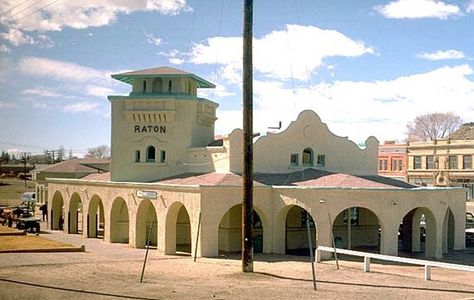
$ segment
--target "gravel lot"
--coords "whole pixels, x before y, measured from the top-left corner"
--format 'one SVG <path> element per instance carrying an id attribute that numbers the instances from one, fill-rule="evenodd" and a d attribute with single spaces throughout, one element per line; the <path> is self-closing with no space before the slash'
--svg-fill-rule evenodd
<path id="1" fill-rule="evenodd" d="M 293 298 L 306 299 L 318 298 L 323 299 L 349 298 L 354 299 L 474 299 L 474 273 L 440 269 L 432 269 L 432 281 L 424 282 L 423 277 L 423 267 L 413 266 L 398 266 L 387 264 L 372 264 L 370 273 L 362 273 L 362 263 L 355 261 L 340 261 L 341 269 L 337 271 L 333 260 L 316 265 L 317 286 L 318 290 L 314 291 L 312 285 L 311 265 L 306 257 L 296 257 L 272 255 L 256 256 L 253 273 L 241 274 L 241 263 L 238 257 L 224 259 L 198 258 L 196 263 L 190 256 L 158 256 L 154 251 L 150 251 L 143 284 L 139 282 L 145 250 L 129 248 L 126 244 L 106 244 L 96 239 L 84 239 L 76 235 L 68 235 L 58 232 L 49 232 L 42 236 L 76 245 L 86 244 L 86 253 L 36 253 L 0 254 L 0 299 L 289 299 Z M 452 260 L 474 262 L 474 250 L 460 255 L 451 256 Z"/>

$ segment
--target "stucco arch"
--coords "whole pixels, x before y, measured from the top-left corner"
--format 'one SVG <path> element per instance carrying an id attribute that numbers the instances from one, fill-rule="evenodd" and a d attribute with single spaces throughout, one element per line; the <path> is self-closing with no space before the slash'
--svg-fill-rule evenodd
<path id="1" fill-rule="evenodd" d="M 156 246 L 157 244 L 157 216 L 155 207 L 151 201 L 147 199 L 142 199 L 138 207 L 136 215 L 135 246 L 137 248 L 145 248 L 146 244 L 147 237 L 149 237 L 149 245 Z"/>
<path id="2" fill-rule="evenodd" d="M 188 211 L 183 203 L 179 202 L 174 202 L 168 209 L 166 214 L 165 231 L 165 244 L 166 242 L 165 253 L 168 254 L 176 254 L 176 250 L 187 253 L 191 254 L 191 226 L 190 217 Z"/>
<path id="3" fill-rule="evenodd" d="M 332 227 L 333 235 L 336 247 L 382 253 L 382 242 L 386 233 L 383 221 L 374 210 L 366 206 L 359 206 L 347 205 L 337 213 L 332 221 Z"/>
<path id="4" fill-rule="evenodd" d="M 448 253 L 449 250 L 454 250 L 456 226 L 453 212 L 452 211 L 449 207 L 447 207 L 445 215 L 443 222 L 443 253 Z"/>
<path id="5" fill-rule="evenodd" d="M 426 257 L 436 257 L 437 234 L 438 236 L 437 227 L 437 222 L 434 214 L 430 208 L 426 207 L 415 207 L 404 214 L 401 220 L 400 230 L 401 234 L 401 250 L 405 252 L 424 252 Z"/>
<path id="6" fill-rule="evenodd" d="M 242 227 L 242 204 L 235 204 L 226 211 L 220 219 L 218 230 L 218 252 L 223 253 L 236 253 L 241 251 L 242 235 L 241 229 Z M 258 207 L 254 206 L 254 229 L 253 233 L 254 243 L 254 253 L 260 253 L 264 251 L 265 244 L 264 233 L 268 227 L 268 220 L 261 210 Z"/>
<path id="7" fill-rule="evenodd" d="M 64 202 L 63 197 L 60 191 L 55 191 L 55 192 L 52 198 L 49 221 L 50 221 L 50 228 L 53 230 L 63 230 L 64 218 Z"/>
<path id="8" fill-rule="evenodd" d="M 126 201 L 122 197 L 118 197 L 114 199 L 110 213 L 110 243 L 129 243 L 129 212 Z"/>
<path id="9" fill-rule="evenodd" d="M 91 197 L 89 204 L 87 219 L 87 231 L 88 229 L 87 237 L 97 238 L 98 237 L 104 237 L 105 216 L 105 212 L 102 199 L 96 194 Z"/>
<path id="10" fill-rule="evenodd" d="M 317 232 L 317 226 L 315 220 L 309 211 L 298 205 L 288 205 L 282 209 L 277 217 L 277 226 L 284 226 L 285 250 L 285 254 L 304 255 L 309 255 L 308 237 L 306 219 L 309 217 L 310 232 L 312 237 L 312 248 L 316 248 Z"/>
<path id="11" fill-rule="evenodd" d="M 68 223 L 67 221 L 68 227 L 68 233 L 73 234 L 79 234 L 83 232 L 83 210 L 82 212 L 83 205 L 82 200 L 80 196 L 76 191 L 71 196 L 69 203 L 69 208 L 67 217 Z"/>

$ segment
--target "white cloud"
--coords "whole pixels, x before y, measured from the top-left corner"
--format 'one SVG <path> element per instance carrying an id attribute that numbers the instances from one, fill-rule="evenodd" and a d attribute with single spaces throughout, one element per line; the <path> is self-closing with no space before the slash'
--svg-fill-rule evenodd
<path id="1" fill-rule="evenodd" d="M 8 53 L 12 50 L 10 48 L 5 45 L 1 44 L 0 47 L 0 53 Z"/>
<path id="2" fill-rule="evenodd" d="M 437 0 L 396 0 L 384 5 L 374 7 L 374 9 L 387 18 L 400 19 L 435 18 L 444 19 L 461 15 L 461 9 L 456 5 L 450 4 Z"/>
<path id="3" fill-rule="evenodd" d="M 35 44 L 34 39 L 30 36 L 17 29 L 11 28 L 8 32 L 4 32 L 0 33 L 0 37 L 8 41 L 12 45 L 14 46 L 18 46 L 24 44 Z"/>
<path id="4" fill-rule="evenodd" d="M 1 101 L 0 99 L 0 109 L 7 109 L 17 107 L 17 104 L 13 102 Z"/>
<path id="5" fill-rule="evenodd" d="M 54 91 L 49 90 L 44 88 L 31 88 L 33 89 L 28 89 L 21 91 L 21 94 L 28 95 L 32 95 L 44 97 L 62 97 L 62 95 Z"/>
<path id="6" fill-rule="evenodd" d="M 115 21 L 119 14 L 128 14 L 139 11 L 157 12 L 166 15 L 175 15 L 181 12 L 191 10 L 185 0 L 113 0 L 91 1 L 59 1 L 47 7 L 43 2 L 33 6 L 29 9 L 25 9 L 24 5 L 18 6 L 17 0 L 4 0 L 4 7 L 17 7 L 0 17 L 0 23 L 8 26 L 12 28 L 20 29 L 24 31 L 60 31 L 65 27 L 69 27 L 77 29 L 82 29 L 90 27 L 97 27 L 110 24 Z"/>
<path id="7" fill-rule="evenodd" d="M 88 85 L 85 90 L 88 95 L 100 97 L 105 97 L 108 95 L 109 95 L 113 94 L 114 90 L 105 87 L 92 85 Z"/>
<path id="8" fill-rule="evenodd" d="M 440 60 L 457 59 L 461 59 L 465 57 L 463 52 L 457 50 L 449 49 L 451 50 L 441 51 L 441 50 L 431 53 L 422 53 L 417 55 L 417 57 L 423 58 L 429 60 Z"/>
<path id="9" fill-rule="evenodd" d="M 280 82 L 266 82 L 256 81 L 254 85 L 254 125 L 255 131 L 266 132 L 268 126 L 273 126 L 282 120 L 284 128 L 296 118 L 298 113 L 306 109 L 314 110 L 336 135 L 347 136 L 357 142 L 363 142 L 370 135 L 376 136 L 379 140 L 396 139 L 403 140 L 406 124 L 420 114 L 432 112 L 451 112 L 454 106 L 466 122 L 474 121 L 474 80 L 470 79 L 474 71 L 469 65 L 461 65 L 453 67 L 444 67 L 425 73 L 408 75 L 384 81 L 336 81 L 332 83 L 320 83 L 307 88 L 291 88 Z M 233 128 L 241 127 L 241 111 L 220 111 L 216 125 L 219 134 L 229 133 Z"/>
<path id="10" fill-rule="evenodd" d="M 18 70 L 23 74 L 35 77 L 44 77 L 57 80 L 78 82 L 97 81 L 97 80 L 102 81 L 109 77 L 107 72 L 97 70 L 92 68 L 86 67 L 73 63 L 36 57 L 26 57 L 21 59 L 17 67 Z"/>
<path id="11" fill-rule="evenodd" d="M 65 112 L 77 113 L 82 112 L 89 112 L 96 111 L 99 106 L 99 104 L 98 103 L 84 102 L 79 102 L 77 103 L 65 106 L 64 109 Z"/>
<path id="12" fill-rule="evenodd" d="M 147 39 L 147 42 L 153 45 L 157 46 L 161 45 L 162 41 L 162 39 L 160 38 L 155 37 L 153 34 L 149 34 L 145 32 L 145 35 Z"/>
<path id="13" fill-rule="evenodd" d="M 374 53 L 373 49 L 365 46 L 362 42 L 353 40 L 338 31 L 321 29 L 313 26 L 286 25 L 286 30 L 274 31 L 260 38 L 254 38 L 254 66 L 255 70 L 271 78 L 307 80 L 308 76 L 322 65 L 324 58 L 335 56 L 354 57 Z M 223 65 L 221 70 L 224 77 L 229 80 L 234 81 L 242 77 L 237 73 L 241 71 L 242 59 L 242 37 L 213 37 L 208 39 L 203 43 L 195 44 L 191 52 L 190 61 L 196 64 L 219 64 Z"/>
<path id="14" fill-rule="evenodd" d="M 468 3 L 466 10 L 469 13 L 474 13 L 474 0 L 471 0 L 470 3 Z"/>

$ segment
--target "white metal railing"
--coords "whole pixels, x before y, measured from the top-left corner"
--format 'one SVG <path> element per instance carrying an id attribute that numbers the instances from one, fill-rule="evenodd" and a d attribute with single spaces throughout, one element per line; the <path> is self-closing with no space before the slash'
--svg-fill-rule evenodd
<path id="1" fill-rule="evenodd" d="M 417 259 L 386 255 L 363 252 L 351 250 L 335 248 L 331 247 L 323 246 L 318 246 L 316 250 L 316 254 L 317 262 L 321 262 L 321 251 L 330 252 L 334 253 L 335 251 L 339 254 L 351 255 L 352 256 L 364 257 L 364 261 L 363 272 L 370 272 L 370 262 L 371 258 L 381 260 L 424 266 L 424 280 L 431 280 L 431 267 L 435 267 L 458 270 L 463 271 L 474 272 L 474 267 L 464 265 L 448 263 Z"/>

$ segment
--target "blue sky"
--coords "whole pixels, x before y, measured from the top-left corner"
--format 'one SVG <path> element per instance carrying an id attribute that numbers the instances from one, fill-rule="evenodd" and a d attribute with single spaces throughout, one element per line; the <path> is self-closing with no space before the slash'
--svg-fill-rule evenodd
<path id="1" fill-rule="evenodd" d="M 39 154 L 45 149 L 56 149 L 61 145 L 79 155 L 86 152 L 88 148 L 110 143 L 110 106 L 106 96 L 129 93 L 130 86 L 110 79 L 110 74 L 166 65 L 194 73 L 218 85 L 216 89 L 199 91 L 201 95 L 219 103 L 216 134 L 227 134 L 241 125 L 241 66 L 242 0 L 112 0 L 90 1 L 52 0 L 5 0 L 0 2 L 0 150 L 17 149 Z M 313 109 L 335 134 L 348 137 L 359 144 L 372 135 L 381 140 L 404 140 L 406 124 L 420 114 L 451 111 L 461 116 L 465 122 L 474 122 L 474 43 L 472 39 L 474 24 L 474 1 L 402 0 L 382 1 L 256 0 L 254 10 L 254 129 L 263 132 L 282 121 L 284 129 L 304 109 Z"/>

